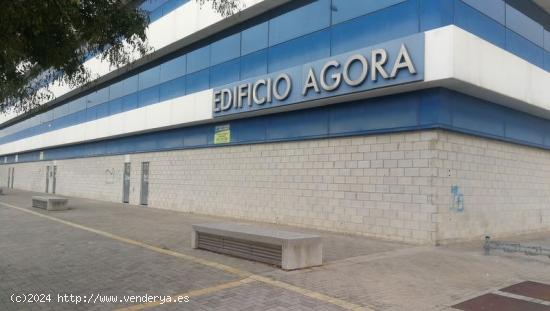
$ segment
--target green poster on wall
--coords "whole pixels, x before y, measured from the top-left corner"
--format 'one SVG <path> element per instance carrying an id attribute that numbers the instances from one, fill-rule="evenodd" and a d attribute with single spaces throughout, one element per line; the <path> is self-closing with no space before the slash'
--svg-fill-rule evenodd
<path id="1" fill-rule="evenodd" d="M 223 144 L 230 143 L 231 139 L 231 136 L 230 125 L 228 124 L 225 125 L 215 126 L 214 144 Z"/>

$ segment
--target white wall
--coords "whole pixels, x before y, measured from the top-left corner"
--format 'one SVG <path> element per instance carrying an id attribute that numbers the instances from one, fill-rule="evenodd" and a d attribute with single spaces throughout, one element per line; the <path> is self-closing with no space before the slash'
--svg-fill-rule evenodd
<path id="1" fill-rule="evenodd" d="M 165 128 L 180 124 L 194 123 L 212 118 L 212 112 L 209 104 L 212 97 L 212 90 L 206 90 L 155 104 L 127 111 L 96 120 L 83 123 L 60 129 L 13 142 L 0 145 L 0 154 L 36 149 L 48 146 L 54 146 L 118 136 L 130 133 L 135 133 L 149 130 Z"/>

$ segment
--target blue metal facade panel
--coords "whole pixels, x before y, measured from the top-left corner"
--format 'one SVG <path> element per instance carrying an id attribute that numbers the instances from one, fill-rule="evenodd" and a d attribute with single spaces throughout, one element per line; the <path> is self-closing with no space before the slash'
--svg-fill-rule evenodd
<path id="1" fill-rule="evenodd" d="M 186 78 L 186 87 L 187 89 L 186 94 L 189 94 L 205 90 L 209 88 L 210 76 L 210 68 L 187 75 Z"/>
<path id="2" fill-rule="evenodd" d="M 336 55 L 377 43 L 391 40 L 396 38 L 408 36 L 419 32 L 419 21 L 417 16 L 414 12 L 418 10 L 417 0 L 409 0 L 409 1 L 398 4 L 377 12 L 335 25 L 331 29 L 331 49 L 332 55 Z"/>
<path id="3" fill-rule="evenodd" d="M 122 110 L 125 111 L 126 111 L 138 108 L 137 107 L 138 99 L 138 94 L 137 93 L 131 94 L 122 98 Z"/>
<path id="4" fill-rule="evenodd" d="M 230 121 L 220 124 L 211 124 L 138 135 L 45 150 L 44 155 L 45 160 L 49 160 L 142 152 L 215 146 L 213 141 L 215 126 L 229 124 L 231 131 L 231 144 L 254 143 L 277 141 L 298 140 L 329 137 L 439 128 L 542 148 L 550 149 L 550 121 L 466 95 L 445 89 L 438 88 L 414 92 L 302 110 Z M 38 152 L 19 154 L 19 162 L 36 161 Z M 15 161 L 14 155 L 10 155 L 6 157 L 9 164 Z"/>
<path id="5" fill-rule="evenodd" d="M 210 66 L 210 45 L 197 49 L 187 54 L 187 73 L 192 73 L 206 68 Z"/>
<path id="6" fill-rule="evenodd" d="M 298 138 L 313 137 L 323 137 L 328 135 L 328 116 L 329 110 L 325 109 L 311 109 L 307 110 L 296 111 L 292 113 L 283 113 L 276 116 L 278 117 L 268 118 L 266 124 L 266 140 L 289 140 Z M 303 121 L 308 120 L 307 123 Z"/>
<path id="7" fill-rule="evenodd" d="M 211 54 L 210 65 L 213 66 L 230 60 L 241 56 L 241 35 L 242 34 L 239 33 L 229 36 L 211 44 Z"/>
<path id="8" fill-rule="evenodd" d="M 516 55 L 540 67 L 544 67 L 544 50 L 530 41 L 510 30 L 507 30 L 506 35 L 506 44 L 507 50 Z"/>
<path id="9" fill-rule="evenodd" d="M 140 73 L 138 76 L 139 86 L 139 90 L 143 90 L 156 85 L 160 83 L 160 71 L 161 67 L 160 66 L 156 66 Z"/>
<path id="10" fill-rule="evenodd" d="M 268 117 L 255 117 L 257 118 L 245 119 L 238 120 L 230 122 L 231 134 L 231 141 L 235 143 L 242 143 L 259 141 L 263 141 L 267 140 L 266 126 L 265 126 L 268 121 Z"/>
<path id="11" fill-rule="evenodd" d="M 160 85 L 159 96 L 159 101 L 164 101 L 186 95 L 186 78 L 187 77 L 183 76 Z"/>
<path id="12" fill-rule="evenodd" d="M 110 102 L 109 109 L 109 113 L 110 115 L 122 112 L 122 99 L 115 99 Z"/>
<path id="13" fill-rule="evenodd" d="M 196 147 L 207 146 L 208 140 L 208 136 L 213 136 L 213 131 L 211 126 L 199 126 L 197 127 L 186 128 L 181 131 L 184 138 L 183 142 L 185 147 Z"/>
<path id="14" fill-rule="evenodd" d="M 508 114 L 505 121 L 506 133 L 506 137 L 514 140 L 521 141 L 527 141 L 542 145 L 544 144 L 545 138 L 548 134 L 546 130 L 548 122 L 542 119 L 538 118 L 534 116 L 526 115 L 520 118 L 515 118 L 512 114 Z"/>
<path id="15" fill-rule="evenodd" d="M 507 5 L 506 10 L 506 25 L 509 29 L 514 31 L 542 48 L 544 45 L 543 41 L 544 33 L 544 28 L 533 20 L 509 5 Z"/>
<path id="16" fill-rule="evenodd" d="M 452 104 L 453 110 L 451 111 L 452 115 L 452 127 L 491 135 L 500 137 L 504 137 L 505 131 L 502 114 L 495 114 L 495 109 L 493 109 L 492 104 L 485 103 L 484 101 L 469 97 L 457 94 L 457 96 L 449 99 L 454 103 Z M 460 105 L 465 102 L 467 104 Z"/>
<path id="17" fill-rule="evenodd" d="M 273 18 L 269 22 L 269 41 L 270 47 L 286 41 L 326 28 L 330 26 L 330 18 L 331 0 L 317 0 L 289 12 Z"/>
<path id="18" fill-rule="evenodd" d="M 222 39 L 213 43 L 207 42 L 203 47 L 168 61 L 141 74 L 136 74 L 88 95 L 72 101 L 58 108 L 55 114 L 50 111 L 4 129 L 0 130 L 0 143 L 9 142 L 105 116 L 133 109 L 138 108 L 138 88 L 144 89 L 158 82 L 159 96 L 144 100 L 145 93 L 140 94 L 141 104 L 148 104 L 207 89 L 219 83 L 226 83 L 230 79 L 244 79 L 266 73 L 270 62 L 269 72 L 280 69 L 285 66 L 338 54 L 362 47 L 453 23 L 493 43 L 510 51 L 536 65 L 550 71 L 550 34 L 548 30 L 541 30 L 541 26 L 513 8 L 506 6 L 506 23 L 514 32 L 501 25 L 502 19 L 502 0 L 381 0 L 377 1 L 341 0 L 296 0 L 286 9 L 273 11 L 255 20 L 247 21 L 243 27 L 221 35 Z M 240 58 L 240 69 L 232 68 L 226 77 L 221 77 L 211 65 L 235 57 Z M 160 16 L 189 0 L 168 0 L 154 10 Z M 109 109 L 93 107 L 107 103 Z M 323 33 L 324 38 L 314 36 Z M 330 47 L 327 55 L 327 43 Z M 172 79 L 180 79 L 177 83 Z"/>
<path id="19" fill-rule="evenodd" d="M 267 73 L 268 59 L 268 49 L 264 49 L 256 52 L 251 53 L 242 57 L 240 62 L 241 66 L 240 71 L 241 79 L 246 79 L 257 76 L 263 75 Z"/>
<path id="20" fill-rule="evenodd" d="M 333 0 L 331 10 L 332 8 L 332 24 L 336 24 L 357 17 L 380 10 L 385 8 L 405 1 L 406 0 Z"/>
<path id="21" fill-rule="evenodd" d="M 274 72 L 318 59 L 324 58 L 330 56 L 330 37 L 328 29 L 322 31 L 316 32 L 269 48 L 268 61 L 268 72 Z"/>
<path id="22" fill-rule="evenodd" d="M 441 27 L 453 24 L 454 14 L 454 0 L 420 0 L 419 13 L 420 27 L 420 31 L 424 31 Z"/>
<path id="23" fill-rule="evenodd" d="M 460 0 L 472 7 L 495 20 L 504 26 L 506 23 L 506 5 L 504 0 Z"/>
<path id="24" fill-rule="evenodd" d="M 241 36 L 241 55 L 245 55 L 253 52 L 267 48 L 269 45 L 268 38 L 269 26 L 269 22 L 265 22 L 254 26 L 242 31 Z"/>
<path id="25" fill-rule="evenodd" d="M 184 138 L 179 131 L 168 131 L 163 135 L 159 135 L 156 137 L 157 147 L 160 150 L 181 148 L 185 147 L 184 146 L 183 140 Z"/>
<path id="26" fill-rule="evenodd" d="M 236 59 L 211 67 L 210 72 L 210 86 L 213 87 L 231 83 L 233 81 L 241 80 L 240 79 L 241 63 L 241 59 Z"/>
<path id="27" fill-rule="evenodd" d="M 506 48 L 506 27 L 500 24 L 486 15 L 478 11 L 461 1 L 455 1 L 455 13 L 454 24 L 504 49 Z"/>
<path id="28" fill-rule="evenodd" d="M 150 88 L 140 91 L 138 95 L 138 107 L 143 107 L 158 102 L 159 98 L 159 86 L 155 86 Z"/>
<path id="29" fill-rule="evenodd" d="M 186 74 L 187 60 L 187 55 L 183 55 L 169 61 L 165 63 L 161 64 L 160 69 L 161 73 L 160 74 L 160 82 L 165 82 L 182 76 Z"/>

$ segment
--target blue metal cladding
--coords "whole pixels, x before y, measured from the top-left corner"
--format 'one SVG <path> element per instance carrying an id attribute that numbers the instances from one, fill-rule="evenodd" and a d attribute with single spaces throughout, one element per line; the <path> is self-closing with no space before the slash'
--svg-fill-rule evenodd
<path id="1" fill-rule="evenodd" d="M 160 82 L 162 83 L 184 76 L 187 72 L 186 73 L 187 61 L 187 55 L 183 55 L 168 61 L 160 65 L 161 70 L 160 75 Z"/>
<path id="2" fill-rule="evenodd" d="M 544 50 L 530 41 L 510 30 L 507 30 L 506 35 L 506 46 L 509 51 L 514 54 L 540 67 L 544 67 Z"/>
<path id="3" fill-rule="evenodd" d="M 209 88 L 210 76 L 210 68 L 187 75 L 186 78 L 186 94 L 189 94 L 205 90 Z"/>
<path id="4" fill-rule="evenodd" d="M 191 0 L 148 0 L 140 5 L 140 8 L 148 12 L 150 22 L 154 22 L 177 8 L 182 5 L 190 1 Z"/>
<path id="5" fill-rule="evenodd" d="M 241 56 L 241 34 L 237 33 L 217 41 L 211 44 L 211 55 L 210 64 L 213 66 Z"/>
<path id="6" fill-rule="evenodd" d="M 380 10 L 393 5 L 406 1 L 407 0 L 333 0 L 331 8 L 332 10 L 332 24 L 335 24 Z"/>
<path id="7" fill-rule="evenodd" d="M 138 95 L 138 107 L 142 107 L 158 102 L 159 98 L 159 86 L 155 86 L 150 88 L 140 91 Z"/>
<path id="8" fill-rule="evenodd" d="M 506 27 L 466 4 L 461 1 L 455 1 L 455 17 L 454 22 L 457 26 L 477 35 L 478 36 L 504 49 L 506 48 Z"/>
<path id="9" fill-rule="evenodd" d="M 454 14 L 454 4 L 455 0 L 420 0 L 419 12 L 420 26 L 420 31 L 424 31 L 441 27 L 453 24 Z"/>
<path id="10" fill-rule="evenodd" d="M 506 26 L 511 30 L 517 33 L 526 38 L 537 45 L 541 47 L 543 46 L 544 29 L 542 26 L 509 5 L 507 5 L 506 10 Z"/>
<path id="11" fill-rule="evenodd" d="M 274 46 L 269 48 L 268 61 L 268 72 L 274 72 L 305 63 L 330 56 L 330 36 L 328 30 L 322 30 L 324 31 L 315 32 L 287 42 Z"/>
<path id="12" fill-rule="evenodd" d="M 210 72 L 210 86 L 213 87 L 222 85 L 230 83 L 234 81 L 238 81 L 240 79 L 241 63 L 241 59 L 236 59 L 211 67 Z"/>
<path id="13" fill-rule="evenodd" d="M 164 101 L 186 95 L 186 78 L 184 75 L 183 77 L 177 78 L 167 82 L 160 85 L 159 101 Z"/>
<path id="14" fill-rule="evenodd" d="M 187 54 L 187 73 L 192 73 L 206 68 L 210 66 L 210 45 L 197 49 Z"/>
<path id="15" fill-rule="evenodd" d="M 480 12 L 490 17 L 504 26 L 506 23 L 506 12 L 507 8 L 504 0 L 461 0 L 465 3 L 474 8 Z"/>
<path id="16" fill-rule="evenodd" d="M 127 111 L 138 108 L 137 107 L 138 101 L 138 94 L 136 93 L 134 93 L 121 98 L 122 102 L 122 111 Z"/>
<path id="17" fill-rule="evenodd" d="M 240 78 L 245 79 L 266 74 L 267 72 L 267 68 L 268 50 L 264 49 L 256 52 L 251 53 L 242 57 L 241 58 Z"/>
<path id="18" fill-rule="evenodd" d="M 259 143 L 371 134 L 438 128 L 541 148 L 550 150 L 550 121 L 450 90 L 441 88 L 413 92 L 301 110 L 229 121 L 218 124 L 210 124 L 156 132 L 44 150 L 44 160 L 50 160 L 168 150 L 192 148 L 215 147 L 213 140 L 215 126 L 229 123 L 231 131 L 231 145 L 238 144 Z M 19 162 L 37 161 L 39 151 L 19 154 Z M 7 155 L 7 163 L 13 163 L 15 159 L 14 155 Z"/>
<path id="19" fill-rule="evenodd" d="M 249 28 L 242 31 L 241 36 L 241 55 L 245 55 L 260 50 L 267 48 L 269 45 L 268 39 L 269 23 L 265 22 Z"/>
<path id="20" fill-rule="evenodd" d="M 331 0 L 317 0 L 289 12 L 273 18 L 269 22 L 269 42 L 270 46 L 276 45 L 283 42 L 326 28 L 330 26 L 330 18 Z"/>
<path id="21" fill-rule="evenodd" d="M 59 109 L 58 113 L 45 112 L 30 119 L 0 130 L 0 143 L 10 142 L 87 120 L 86 115 L 95 118 L 118 113 L 156 102 L 207 89 L 217 85 L 261 75 L 305 62 L 343 53 L 363 47 L 447 25 L 454 24 L 544 69 L 550 72 L 550 33 L 528 17 L 504 4 L 504 23 L 503 18 L 503 0 L 300 0 L 296 0 L 287 8 L 279 9 L 247 22 L 240 27 L 218 35 L 221 39 L 215 42 L 205 41 L 203 46 L 167 61 L 156 67 L 123 79 L 95 92 L 64 104 L 69 109 Z M 189 0 L 158 0 L 145 5 L 160 15 Z M 145 94 L 140 94 L 142 100 L 138 106 L 138 92 L 154 86 L 159 88 L 159 97 L 153 96 L 145 100 Z M 235 60 L 226 78 L 220 75 L 221 65 Z M 105 110 L 94 106 L 106 103 L 113 106 Z M 236 68 L 236 61 L 240 59 L 240 69 Z"/>
<path id="22" fill-rule="evenodd" d="M 160 83 L 160 66 L 156 66 L 152 68 L 151 68 L 140 73 L 138 77 L 139 83 L 139 90 L 143 90 L 156 85 Z"/>
<path id="23" fill-rule="evenodd" d="M 342 53 L 378 43 L 414 34 L 419 32 L 419 21 L 417 12 L 418 6 L 416 0 L 410 0 L 367 15 L 353 19 L 349 21 L 335 25 L 331 29 L 331 47 L 332 55 L 336 55 Z"/>

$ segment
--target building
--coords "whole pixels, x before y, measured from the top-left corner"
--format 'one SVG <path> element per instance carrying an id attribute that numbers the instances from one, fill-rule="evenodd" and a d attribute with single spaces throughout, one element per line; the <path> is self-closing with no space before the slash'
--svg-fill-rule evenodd
<path id="1" fill-rule="evenodd" d="M 0 131 L 1 186 L 204 214 L 285 224 L 427 244 L 550 230 L 550 11 L 544 0 L 522 1 L 486 0 L 319 0 L 315 1 L 247 0 L 245 10 L 224 20 L 207 7 L 199 8 L 195 1 L 169 0 L 144 4 L 152 12 L 148 38 L 157 51 L 124 68 L 113 70 L 93 57 L 85 64 L 102 75 L 90 85 L 75 90 L 57 88 L 57 98 L 46 104 L 48 110 L 35 115 L 5 116 Z"/>

